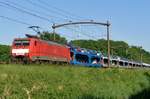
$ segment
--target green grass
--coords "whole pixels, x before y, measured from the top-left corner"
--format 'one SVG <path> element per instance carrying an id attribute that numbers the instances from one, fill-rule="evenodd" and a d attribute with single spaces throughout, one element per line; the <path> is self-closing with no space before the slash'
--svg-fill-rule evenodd
<path id="1" fill-rule="evenodd" d="M 116 99 L 127 99 L 132 95 L 136 94 L 141 91 L 150 87 L 150 83 L 149 79 L 147 75 L 150 75 L 150 73 L 149 69 L 111 69 L 89 68 L 82 67 L 62 66 L 55 66 L 57 65 L 52 66 L 48 66 L 40 65 L 41 66 L 33 65 L 26 66 L 22 65 L 0 65 L 0 99 L 6 98 L 7 99 L 61 99 L 97 99 L 102 98 L 109 99 L 107 98 Z"/>

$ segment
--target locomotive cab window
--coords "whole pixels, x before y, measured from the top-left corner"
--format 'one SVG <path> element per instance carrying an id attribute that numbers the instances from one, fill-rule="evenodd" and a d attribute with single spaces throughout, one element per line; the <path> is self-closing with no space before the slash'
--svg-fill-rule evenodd
<path id="1" fill-rule="evenodd" d="M 27 39 L 26 41 L 22 41 L 22 45 L 25 46 L 29 46 L 29 41 Z"/>
<path id="2" fill-rule="evenodd" d="M 15 46 L 29 46 L 30 43 L 29 40 L 15 40 L 14 43 Z"/>
<path id="3" fill-rule="evenodd" d="M 17 46 L 21 46 L 21 44 L 22 46 L 21 41 L 14 41 L 14 45 Z"/>

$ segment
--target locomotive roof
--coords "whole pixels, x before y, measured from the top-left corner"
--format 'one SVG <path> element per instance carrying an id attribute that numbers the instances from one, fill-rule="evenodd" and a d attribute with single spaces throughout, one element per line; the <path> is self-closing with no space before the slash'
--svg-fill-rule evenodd
<path id="1" fill-rule="evenodd" d="M 69 49 L 69 46 L 57 43 L 57 42 L 52 41 L 48 41 L 39 39 L 41 41 L 45 42 L 49 44 L 61 46 L 68 47 Z"/>
<path id="2" fill-rule="evenodd" d="M 13 40 L 37 40 L 48 43 L 49 44 L 55 45 L 62 46 L 70 48 L 69 46 L 57 43 L 57 42 L 52 41 L 48 41 L 36 38 L 16 38 Z"/>
<path id="3" fill-rule="evenodd" d="M 16 38 L 13 40 L 30 40 L 30 38 Z"/>

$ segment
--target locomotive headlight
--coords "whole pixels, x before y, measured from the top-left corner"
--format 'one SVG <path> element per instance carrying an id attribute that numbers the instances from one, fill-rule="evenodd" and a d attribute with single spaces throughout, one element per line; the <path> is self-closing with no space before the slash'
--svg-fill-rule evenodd
<path id="1" fill-rule="evenodd" d="M 20 55 L 24 55 L 29 53 L 29 49 L 12 49 L 12 54 Z"/>

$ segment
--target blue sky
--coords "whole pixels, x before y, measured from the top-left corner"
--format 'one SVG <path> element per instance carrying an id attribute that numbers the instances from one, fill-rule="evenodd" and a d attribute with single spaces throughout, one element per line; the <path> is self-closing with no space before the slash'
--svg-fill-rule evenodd
<path id="1" fill-rule="evenodd" d="M 149 7 L 150 1 L 148 0 L 39 0 L 48 4 L 46 5 L 50 5 L 49 7 L 45 5 L 49 11 L 47 9 L 47 11 L 38 6 L 32 5 L 31 2 L 29 4 L 28 0 L 0 0 L 1 2 L 5 2 L 8 1 L 10 5 L 11 4 L 13 4 L 9 2 L 13 2 L 29 9 L 32 9 L 29 11 L 32 12 L 31 10 L 35 10 L 41 13 L 36 13 L 42 15 L 55 22 L 58 23 L 67 22 L 63 20 L 63 18 L 67 18 L 69 20 L 73 20 L 70 18 L 75 16 L 76 15 L 82 17 L 82 20 L 87 19 L 92 19 L 96 20 L 100 22 L 106 22 L 106 20 L 110 20 L 111 24 L 112 24 L 111 29 L 111 39 L 116 40 L 121 40 L 125 41 L 131 45 L 143 46 L 143 48 L 150 52 L 149 40 L 150 34 L 150 28 L 149 30 L 150 24 L 150 19 L 149 21 L 150 15 L 149 11 L 150 9 L 150 5 Z M 0 18 L 0 44 L 11 44 L 13 38 L 18 37 L 24 37 L 24 34 L 28 33 L 32 34 L 36 34 L 33 31 L 27 28 L 29 26 L 10 21 L 2 18 Z M 44 30 L 48 30 L 51 31 L 50 26 L 53 24 L 50 22 L 48 22 L 21 12 L 15 10 L 7 6 L 0 3 L 0 16 L 5 16 L 25 22 L 26 22 L 32 25 L 37 25 L 41 26 Z M 61 16 L 60 12 L 58 11 L 52 11 L 54 10 L 51 6 L 53 6 L 71 13 L 71 15 Z M 38 0 L 29 0 L 36 4 L 41 5 L 38 1 Z M 67 30 L 65 35 L 71 36 L 75 38 L 75 35 L 71 34 L 67 34 Z M 48 15 L 52 17 L 49 17 L 45 16 L 46 13 Z M 92 34 L 96 37 L 97 34 Z M 60 18 L 62 19 L 58 18 L 57 17 L 62 17 Z"/>

